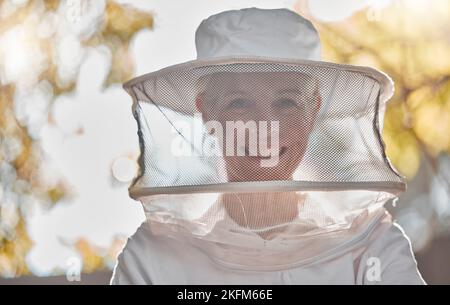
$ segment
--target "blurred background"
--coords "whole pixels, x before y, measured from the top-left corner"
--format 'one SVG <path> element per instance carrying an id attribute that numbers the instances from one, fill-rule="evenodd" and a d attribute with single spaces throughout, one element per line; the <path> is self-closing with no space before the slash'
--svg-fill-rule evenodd
<path id="1" fill-rule="evenodd" d="M 131 112 L 131 99 L 120 86 L 132 77 L 195 58 L 194 32 L 201 20 L 220 11 L 254 6 L 262 8 L 290 8 L 311 19 L 319 30 L 323 44 L 323 60 L 377 67 L 395 80 L 395 95 L 387 107 L 383 134 L 388 156 L 397 169 L 409 179 L 408 189 L 393 206 L 388 207 L 410 238 L 424 279 L 431 284 L 450 284 L 450 2 L 446 0 L 346 0 L 336 1 L 314 0 L 138 0 L 134 1 L 88 0 L 0 0 L 0 284 L 106 284 L 127 237 L 133 234 L 145 217 L 140 204 L 128 197 L 128 185 L 137 172 L 137 159 L 139 151 L 136 123 Z"/>

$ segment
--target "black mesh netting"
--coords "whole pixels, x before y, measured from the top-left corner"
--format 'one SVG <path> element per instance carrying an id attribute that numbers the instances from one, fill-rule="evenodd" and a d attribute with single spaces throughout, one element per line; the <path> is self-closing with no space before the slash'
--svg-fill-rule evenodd
<path id="1" fill-rule="evenodd" d="M 248 249 L 265 249 L 273 254 L 287 246 L 268 247 L 267 243 L 276 240 L 295 248 L 299 246 L 298 239 L 302 237 L 302 255 L 316 251 L 323 251 L 322 247 L 304 248 L 304 242 L 309 243 L 314 235 L 337 243 L 363 223 L 363 218 L 396 196 L 405 186 L 403 178 L 393 169 L 386 157 L 381 136 L 385 103 L 391 93 L 392 85 L 385 75 L 372 69 L 311 62 L 286 62 L 235 60 L 226 62 L 184 64 L 139 77 L 124 86 L 134 99 L 133 113 L 137 121 L 141 152 L 139 161 L 140 171 L 130 188 L 130 195 L 142 202 L 149 220 L 167 234 L 184 234 L 225 247 L 232 245 L 243 253 L 253 253 Z"/>

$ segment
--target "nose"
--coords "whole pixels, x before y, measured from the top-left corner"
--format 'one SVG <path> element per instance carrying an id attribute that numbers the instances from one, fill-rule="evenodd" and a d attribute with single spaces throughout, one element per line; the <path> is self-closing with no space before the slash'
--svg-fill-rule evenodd
<path id="1" fill-rule="evenodd" d="M 255 106 L 252 110 L 253 113 L 250 114 L 256 122 L 263 121 L 279 121 L 280 119 L 280 115 L 278 111 L 272 107 L 272 98 L 266 97 L 264 98 L 260 98 L 256 101 L 256 105 Z"/>

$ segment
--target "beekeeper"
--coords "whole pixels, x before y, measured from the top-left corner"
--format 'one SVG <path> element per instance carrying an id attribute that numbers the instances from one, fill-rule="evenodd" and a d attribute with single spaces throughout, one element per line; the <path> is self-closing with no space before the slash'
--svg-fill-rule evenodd
<path id="1" fill-rule="evenodd" d="M 409 241 L 399 226 L 393 222 L 384 205 L 395 200 L 405 188 L 404 178 L 393 168 L 386 156 L 381 135 L 385 104 L 392 95 L 393 85 L 388 75 L 371 68 L 337 64 L 320 61 L 320 41 L 316 30 L 308 20 L 287 9 L 269 9 L 248 8 L 223 12 L 206 18 L 196 30 L 197 59 L 140 76 L 123 85 L 133 98 L 133 113 L 137 121 L 141 153 L 139 160 L 140 172 L 129 188 L 130 196 L 142 203 L 147 219 L 129 239 L 118 258 L 110 284 L 423 284 Z M 192 153 L 180 154 L 180 145 Z"/>

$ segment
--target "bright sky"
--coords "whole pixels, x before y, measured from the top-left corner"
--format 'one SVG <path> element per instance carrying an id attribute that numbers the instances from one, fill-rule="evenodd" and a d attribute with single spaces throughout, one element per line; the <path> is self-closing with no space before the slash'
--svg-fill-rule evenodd
<path id="1" fill-rule="evenodd" d="M 118 86 L 102 92 L 99 87 L 107 72 L 109 54 L 102 49 L 80 50 L 76 42 L 69 39 L 61 44 L 66 63 L 79 59 L 81 53 L 86 57 L 81 69 L 77 91 L 74 95 L 59 97 L 51 111 L 57 125 L 46 124 L 40 131 L 41 143 L 56 171 L 63 175 L 70 184 L 75 197 L 71 202 L 61 202 L 54 208 L 49 211 L 36 207 L 29 223 L 29 231 L 35 244 L 27 259 L 32 271 L 40 275 L 47 275 L 55 267 L 66 269 L 71 258 L 78 255 L 67 244 L 81 237 L 88 239 L 94 245 L 107 248 L 115 236 L 130 236 L 145 218 L 140 203 L 129 198 L 127 188 L 131 178 L 135 173 L 133 160 L 138 157 L 138 140 L 136 132 L 136 123 L 131 112 L 131 98 Z M 194 32 L 200 21 L 212 14 L 225 10 L 254 6 L 264 8 L 294 7 L 296 0 L 234 0 L 198 0 L 192 1 L 156 0 L 150 1 L 140 0 L 138 1 L 118 1 L 130 3 L 139 8 L 155 12 L 155 26 L 153 31 L 142 31 L 137 35 L 132 47 L 137 68 L 136 75 L 142 74 L 195 58 Z M 310 10 L 317 18 L 327 21 L 345 18 L 356 10 L 360 9 L 374 0 L 343 0 L 339 1 L 310 0 Z M 116 182 L 111 173 L 112 164 L 117 177 L 125 183 Z M 80 134 L 74 133 L 81 128 L 84 132 Z"/>

